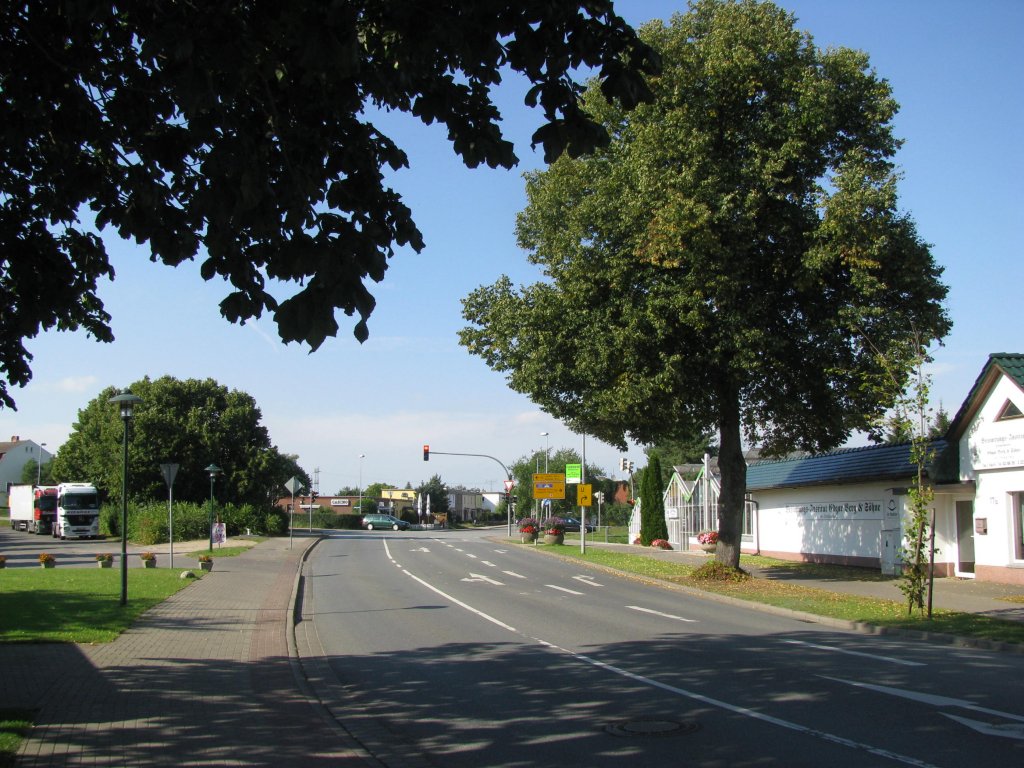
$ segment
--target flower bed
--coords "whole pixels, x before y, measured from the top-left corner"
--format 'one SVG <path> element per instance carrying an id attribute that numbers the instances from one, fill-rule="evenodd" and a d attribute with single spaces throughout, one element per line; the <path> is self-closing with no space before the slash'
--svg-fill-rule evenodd
<path id="1" fill-rule="evenodd" d="M 660 549 L 665 550 L 671 550 L 673 549 L 671 545 L 667 540 L 661 539 L 656 539 L 651 542 L 651 547 Z"/>

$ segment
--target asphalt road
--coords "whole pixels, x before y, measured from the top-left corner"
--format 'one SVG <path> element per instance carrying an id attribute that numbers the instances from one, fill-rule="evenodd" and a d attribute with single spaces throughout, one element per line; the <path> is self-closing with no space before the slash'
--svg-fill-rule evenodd
<path id="1" fill-rule="evenodd" d="M 387 765 L 480 766 L 619 766 L 633 758 L 645 766 L 827 766 L 831 768 L 902 765 L 949 768 L 1024 765 L 1024 657 L 839 631 L 795 618 L 714 602 L 542 555 L 517 544 L 501 545 L 473 532 L 343 532 L 321 542 L 305 567 L 300 648 L 317 692 L 335 717 Z"/>

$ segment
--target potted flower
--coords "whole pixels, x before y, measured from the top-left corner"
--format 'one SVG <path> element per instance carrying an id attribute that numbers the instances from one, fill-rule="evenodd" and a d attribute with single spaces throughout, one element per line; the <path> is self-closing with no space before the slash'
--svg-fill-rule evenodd
<path id="1" fill-rule="evenodd" d="M 564 544 L 565 523 L 564 520 L 558 517 L 551 517 L 545 521 L 545 544 Z"/>
<path id="2" fill-rule="evenodd" d="M 56 564 L 56 558 L 51 554 L 43 552 L 39 554 L 38 559 L 41 567 L 46 568 L 54 568 Z"/>
<path id="3" fill-rule="evenodd" d="M 699 547 L 706 552 L 715 552 L 717 547 L 718 537 L 717 531 L 709 530 L 705 530 L 698 533 L 697 540 Z"/>
<path id="4" fill-rule="evenodd" d="M 519 531 L 521 535 L 522 543 L 534 543 L 538 537 L 540 526 L 536 519 L 530 517 L 522 519 L 519 523 Z"/>
<path id="5" fill-rule="evenodd" d="M 213 558 L 208 554 L 200 554 L 197 558 L 200 566 L 203 571 L 211 571 L 213 566 Z"/>
<path id="6" fill-rule="evenodd" d="M 672 550 L 672 546 L 667 540 L 661 539 L 656 539 L 651 542 L 651 547 L 660 549 L 665 550 Z"/>
<path id="7" fill-rule="evenodd" d="M 96 561 L 99 568 L 111 568 L 112 566 L 113 557 L 111 553 L 99 553 L 95 555 Z"/>
<path id="8" fill-rule="evenodd" d="M 154 553 L 146 551 L 140 553 L 140 557 L 143 562 L 144 567 L 149 568 L 156 568 L 156 557 Z"/>

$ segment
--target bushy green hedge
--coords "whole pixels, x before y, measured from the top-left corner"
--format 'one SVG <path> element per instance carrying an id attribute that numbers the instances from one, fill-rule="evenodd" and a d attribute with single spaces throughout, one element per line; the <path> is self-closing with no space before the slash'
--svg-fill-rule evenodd
<path id="1" fill-rule="evenodd" d="M 215 514 L 225 523 L 228 537 L 249 533 L 263 535 L 280 535 L 287 531 L 286 515 L 278 509 L 260 508 L 250 504 L 236 505 L 217 505 Z M 128 539 L 142 546 L 168 542 L 168 509 L 166 504 L 158 502 L 132 504 L 128 505 Z M 209 505 L 183 502 L 173 505 L 174 541 L 202 540 L 209 538 Z M 106 503 L 101 509 L 100 516 L 101 533 L 116 537 L 120 537 L 120 506 Z"/>

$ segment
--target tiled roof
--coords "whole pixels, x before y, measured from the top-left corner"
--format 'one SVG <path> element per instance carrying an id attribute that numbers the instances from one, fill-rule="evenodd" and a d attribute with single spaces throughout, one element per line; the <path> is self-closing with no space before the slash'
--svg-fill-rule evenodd
<path id="1" fill-rule="evenodd" d="M 959 439 L 968 423 L 980 407 L 985 395 L 997 381 L 1000 373 L 1004 374 L 1024 390 L 1024 354 L 1016 353 L 992 353 L 973 386 L 950 425 L 947 437 L 952 440 Z"/>
<path id="2" fill-rule="evenodd" d="M 916 474 L 916 466 L 911 461 L 911 444 L 905 443 L 894 445 L 882 445 L 843 449 L 816 455 L 807 455 L 779 460 L 764 460 L 751 463 L 747 469 L 747 491 L 815 485 L 838 484 L 886 480 L 908 479 Z M 931 446 L 940 455 L 946 448 L 946 440 L 934 440 Z"/>

